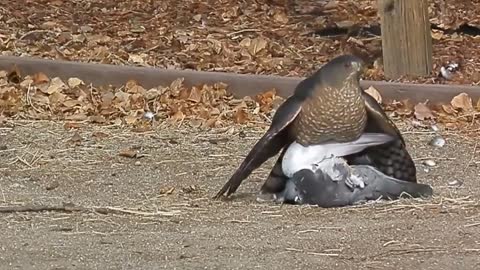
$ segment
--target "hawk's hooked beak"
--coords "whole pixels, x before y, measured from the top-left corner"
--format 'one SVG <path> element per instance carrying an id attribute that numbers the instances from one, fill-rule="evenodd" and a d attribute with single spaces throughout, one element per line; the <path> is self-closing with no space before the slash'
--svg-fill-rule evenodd
<path id="1" fill-rule="evenodd" d="M 351 64 L 355 71 L 356 71 L 361 74 L 366 70 L 366 66 L 362 63 L 357 61 L 352 61 L 352 63 Z"/>

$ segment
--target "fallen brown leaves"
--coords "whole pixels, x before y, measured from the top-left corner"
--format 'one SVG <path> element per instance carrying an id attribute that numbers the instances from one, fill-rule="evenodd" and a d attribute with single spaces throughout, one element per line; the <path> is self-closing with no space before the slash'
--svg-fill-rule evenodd
<path id="1" fill-rule="evenodd" d="M 395 101 L 385 104 L 380 102 L 386 111 L 390 111 L 395 116 L 406 118 L 413 117 L 418 120 L 425 121 L 443 123 L 446 128 L 455 128 L 471 124 L 474 121 L 479 119 L 480 113 L 480 99 L 475 103 L 478 104 L 474 107 L 471 97 L 465 93 L 460 93 L 452 98 L 449 104 L 431 104 L 427 101 L 414 104 L 409 100 Z M 382 100 L 380 93 L 375 88 L 371 87 L 365 91 L 370 95 L 374 97 L 377 101 Z"/>
<path id="2" fill-rule="evenodd" d="M 187 87 L 183 84 L 183 79 L 177 79 L 168 86 L 145 89 L 135 81 L 130 80 L 121 88 L 105 87 L 96 88 L 86 84 L 78 78 L 69 78 L 66 83 L 58 77 L 50 78 L 41 72 L 31 76 L 21 77 L 17 70 L 0 73 L 0 115 L 33 119 L 57 119 L 70 121 L 65 124 L 65 129 L 77 129 L 82 126 L 78 123 L 84 121 L 100 124 L 125 124 L 131 127 L 134 131 L 143 132 L 150 130 L 154 121 L 175 125 L 184 123 L 194 127 L 205 128 L 221 127 L 232 124 L 248 124 L 253 122 L 264 123 L 266 118 L 271 117 L 274 110 L 275 102 L 280 99 L 276 94 L 275 90 L 270 90 L 252 97 L 237 99 L 227 92 L 227 85 L 222 83 Z M 70 141 L 78 144 L 83 139 L 76 134 Z"/>
<path id="3" fill-rule="evenodd" d="M 152 66 L 168 68 L 234 72 L 239 73 L 274 74 L 289 76 L 305 76 L 336 55 L 347 52 L 360 54 L 370 59 L 374 59 L 381 55 L 381 39 L 377 30 L 358 31 L 360 27 L 378 27 L 376 0 L 354 1 L 347 0 L 325 1 L 301 0 L 285 1 L 281 0 L 265 1 L 247 0 L 243 1 L 223 0 L 214 2 L 203 0 L 178 0 L 151 1 L 129 0 L 84 0 L 81 5 L 76 1 L 45 1 L 17 0 L 13 6 L 10 1 L 0 0 L 0 47 L 3 55 L 35 56 L 44 58 L 126 65 Z M 453 32 L 466 24 L 475 29 L 480 28 L 479 17 L 480 8 L 479 1 L 454 1 L 432 0 L 429 9 L 432 23 L 440 29 L 433 29 L 435 72 L 448 62 L 460 63 L 458 75 L 451 81 L 438 80 L 435 74 L 422 78 L 402 78 L 401 81 L 417 81 L 425 83 L 480 83 L 480 75 L 478 71 L 480 40 L 477 36 Z M 370 70 L 366 79 L 380 80 L 384 77 L 380 65 Z M 332 36 L 320 33 L 333 32 Z"/>

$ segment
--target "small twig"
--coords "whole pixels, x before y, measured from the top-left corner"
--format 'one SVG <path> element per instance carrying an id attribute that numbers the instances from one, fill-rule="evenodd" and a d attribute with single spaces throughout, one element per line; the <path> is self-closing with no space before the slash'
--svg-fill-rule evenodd
<path id="1" fill-rule="evenodd" d="M 311 255 L 321 256 L 336 257 L 340 256 L 340 254 L 336 253 L 322 253 L 310 251 L 306 251 L 301 249 L 291 248 L 286 248 L 287 251 L 299 252 L 304 253 Z"/>
<path id="2" fill-rule="evenodd" d="M 479 142 L 475 142 L 474 149 L 473 148 L 472 154 L 470 158 L 465 166 L 464 171 L 465 172 L 471 164 L 473 160 L 475 157 L 477 147 L 478 143 Z"/>
<path id="3" fill-rule="evenodd" d="M 244 224 L 253 223 L 252 221 L 244 220 L 230 220 L 227 222 L 235 223 Z"/>
<path id="4" fill-rule="evenodd" d="M 434 131 L 405 131 L 401 133 L 404 134 L 425 134 L 425 135 L 429 134 L 433 134 L 437 133 Z"/>
<path id="5" fill-rule="evenodd" d="M 56 33 L 50 30 L 33 30 L 31 31 L 30 31 L 26 33 L 19 38 L 19 40 L 23 40 L 26 37 L 32 34 L 39 33 L 47 33 L 56 34 Z"/>
<path id="6" fill-rule="evenodd" d="M 159 44 L 157 45 L 156 45 L 147 49 L 146 49 L 142 52 L 146 53 L 154 50 L 160 47 L 162 45 Z"/>
<path id="7" fill-rule="evenodd" d="M 26 97 L 27 105 L 32 107 L 36 112 L 41 113 L 42 113 L 42 111 L 35 107 L 31 99 L 30 92 L 32 88 L 32 86 L 30 82 L 29 85 L 27 87 L 27 92 Z"/>
<path id="8" fill-rule="evenodd" d="M 386 256 L 391 255 L 397 255 L 412 254 L 416 253 L 435 252 L 443 252 L 446 250 L 442 248 L 437 248 L 433 247 L 429 248 L 429 247 L 424 248 L 422 247 L 418 247 L 420 248 L 404 249 L 394 249 L 374 255 L 372 258 L 377 258 Z"/>
<path id="9" fill-rule="evenodd" d="M 260 29 L 243 29 L 241 30 L 229 33 L 226 35 L 229 37 L 233 36 L 247 32 L 258 32 L 262 30 Z"/>
<path id="10" fill-rule="evenodd" d="M 21 162 L 28 166 L 29 167 L 33 167 L 33 165 L 25 160 L 25 159 L 22 158 L 24 157 L 18 157 L 17 155 L 17 159 Z"/>
<path id="11" fill-rule="evenodd" d="M 34 205 L 27 205 L 25 206 L 4 206 L 0 207 L 0 213 L 4 213 L 25 212 L 38 212 L 49 211 L 66 212 L 85 211 L 85 208 L 81 207 L 72 206 L 66 205 L 60 206 L 56 206 Z"/>
<path id="12" fill-rule="evenodd" d="M 3 202 L 6 203 L 6 197 L 3 189 L 1 187 L 0 190 L 2 194 Z"/>
<path id="13" fill-rule="evenodd" d="M 91 211 L 103 214 L 128 214 L 146 216 L 168 216 L 168 217 L 176 215 L 180 213 L 180 210 L 168 211 L 162 211 L 148 212 L 133 210 L 126 209 L 113 207 L 88 207 L 76 206 L 72 204 L 66 204 L 61 206 L 32 205 L 18 206 L 6 206 L 0 207 L 0 213 L 30 212 L 41 212 L 45 211 L 66 212 L 82 212 Z"/>
<path id="14" fill-rule="evenodd" d="M 419 161 L 431 159 L 442 160 L 456 160 L 456 158 L 448 158 L 440 157 L 426 156 L 428 157 L 413 158 L 413 161 Z"/>
<path id="15" fill-rule="evenodd" d="M 473 227 L 478 226 L 480 226 L 480 222 L 475 223 L 469 224 L 464 225 L 465 228 Z"/>

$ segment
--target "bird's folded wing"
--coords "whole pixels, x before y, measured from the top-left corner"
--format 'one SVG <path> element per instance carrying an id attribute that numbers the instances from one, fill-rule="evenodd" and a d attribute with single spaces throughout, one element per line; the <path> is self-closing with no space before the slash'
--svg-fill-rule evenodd
<path id="1" fill-rule="evenodd" d="M 284 146 L 289 144 L 292 141 L 286 128 L 295 118 L 300 111 L 303 100 L 292 96 L 280 105 L 273 118 L 271 126 L 261 138 L 254 146 L 243 161 L 239 167 L 232 176 L 225 184 L 220 191 L 216 194 L 214 198 L 218 198 L 227 192 L 227 196 L 235 192 L 243 180 L 249 176 L 253 171 L 270 158 L 276 155 Z"/>
<path id="2" fill-rule="evenodd" d="M 416 175 L 416 169 L 415 164 L 410 155 L 406 147 L 405 141 L 397 127 L 389 118 L 375 99 L 366 93 L 363 93 L 368 118 L 365 132 L 372 133 L 385 133 L 397 138 L 389 143 L 367 148 L 360 153 L 347 156 L 348 163 L 352 165 L 370 165 L 374 167 L 378 170 L 390 176 L 400 180 L 412 182 L 417 182 Z"/>
<path id="3" fill-rule="evenodd" d="M 396 126 L 387 115 L 375 99 L 367 93 L 363 92 L 362 94 L 364 99 L 368 117 L 367 126 L 365 130 L 366 132 L 379 133 L 385 133 L 395 137 L 399 139 L 404 143 L 404 139 L 400 132 Z"/>

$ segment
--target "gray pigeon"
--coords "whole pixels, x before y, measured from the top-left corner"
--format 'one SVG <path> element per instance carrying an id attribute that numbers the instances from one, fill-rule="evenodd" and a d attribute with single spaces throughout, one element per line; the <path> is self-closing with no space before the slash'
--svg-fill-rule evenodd
<path id="1" fill-rule="evenodd" d="M 429 185 L 399 180 L 395 178 L 388 176 L 372 166 L 366 165 L 353 165 L 349 166 L 343 158 L 338 158 L 334 157 L 318 164 L 317 169 L 303 169 L 295 173 L 287 182 L 285 188 L 282 192 L 275 194 L 275 201 L 287 203 L 317 205 L 321 207 L 338 207 L 359 204 L 368 201 L 383 199 L 397 199 L 403 196 L 418 197 L 429 197 L 433 195 L 433 190 Z"/>

